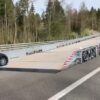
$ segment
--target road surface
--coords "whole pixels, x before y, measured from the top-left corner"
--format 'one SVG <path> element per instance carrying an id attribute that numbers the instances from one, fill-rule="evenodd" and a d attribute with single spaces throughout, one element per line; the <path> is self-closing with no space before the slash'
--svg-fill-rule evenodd
<path id="1" fill-rule="evenodd" d="M 19 71 L 12 71 L 0 70 L 0 100 L 47 100 L 67 87 L 74 83 L 78 80 L 90 73 L 99 67 L 100 67 L 100 56 L 98 56 L 98 57 L 88 62 L 74 66 L 61 72 L 53 74 L 51 73 L 45 73 L 25 72 L 21 70 Z M 100 100 L 100 72 L 99 72 L 93 76 L 86 81 L 84 82 L 80 85 L 67 94 L 60 98 L 60 100 Z"/>
<path id="2" fill-rule="evenodd" d="M 67 58 L 74 50 L 78 50 L 80 46 L 81 47 L 93 45 L 100 43 L 100 37 L 89 40 L 79 43 L 60 48 L 43 53 L 41 53 L 24 57 L 10 61 L 10 62 L 7 66 L 3 67 L 0 68 L 0 100 L 100 100 L 100 56 L 96 56 L 98 57 L 94 59 L 85 63 L 73 66 L 63 71 L 59 72 L 58 71 L 62 69 L 64 67 L 63 65 Z M 45 70 L 40 71 L 36 69 L 52 69 L 49 74 L 48 72 L 47 74 Z M 26 68 L 28 68 L 27 70 L 23 70 Z M 57 97 L 57 98 L 54 97 L 58 96 Z"/>

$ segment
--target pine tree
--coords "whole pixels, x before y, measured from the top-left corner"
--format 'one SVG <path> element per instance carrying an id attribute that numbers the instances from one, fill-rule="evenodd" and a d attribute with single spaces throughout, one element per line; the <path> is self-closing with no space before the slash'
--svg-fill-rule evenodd
<path id="1" fill-rule="evenodd" d="M 28 1 L 30 0 L 20 0 L 19 3 L 20 12 L 21 16 L 20 17 L 23 22 L 22 23 L 22 27 L 23 33 L 22 31 L 23 34 L 19 36 L 23 37 L 23 40 L 20 42 L 28 42 L 29 36 L 29 27 L 28 18 L 27 14 L 28 16 L 29 3 Z"/>
<path id="2" fill-rule="evenodd" d="M 97 26 L 99 32 L 100 30 L 100 7 L 97 11 L 97 23 L 98 21 Z"/>
<path id="3" fill-rule="evenodd" d="M 98 29 L 97 28 L 97 20 L 96 9 L 95 10 L 92 6 L 90 13 L 91 18 L 90 16 L 91 20 L 91 28 L 94 30 Z"/>
<path id="4" fill-rule="evenodd" d="M 34 12 L 35 14 L 34 7 L 33 3 L 32 3 L 29 13 L 29 17 L 30 29 L 30 39 L 31 41 L 35 41 L 35 16 Z"/>
<path id="5" fill-rule="evenodd" d="M 9 28 L 13 26 L 14 18 L 14 9 L 13 11 L 14 6 L 12 0 L 0 0 L 0 17 L 2 25 L 3 26 L 1 26 L 3 30 L 2 29 L 3 42 L 6 43 L 11 43 L 12 41 L 13 35 L 13 31 L 12 33 L 13 29 L 11 28 Z"/>
<path id="6" fill-rule="evenodd" d="M 79 15 L 80 19 L 79 17 L 80 21 L 80 27 L 81 25 L 80 29 L 80 33 L 81 33 L 87 28 L 88 18 L 88 11 L 86 6 L 84 2 L 82 2 L 80 9 Z"/>
<path id="7" fill-rule="evenodd" d="M 49 0 L 48 5 L 46 11 L 45 22 L 45 26 L 46 24 L 47 28 L 49 35 L 48 33 L 48 38 L 50 41 L 51 37 L 54 38 L 61 38 L 62 34 L 62 30 L 61 27 L 62 29 L 64 24 L 64 20 L 65 14 L 64 16 L 64 11 L 59 1 L 57 0 L 51 1 L 53 0 Z"/>

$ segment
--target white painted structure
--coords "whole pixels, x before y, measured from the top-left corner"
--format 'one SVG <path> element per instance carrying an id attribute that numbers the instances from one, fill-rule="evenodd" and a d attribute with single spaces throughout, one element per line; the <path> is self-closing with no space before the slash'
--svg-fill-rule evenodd
<path id="1" fill-rule="evenodd" d="M 8 68 L 24 68 L 28 69 L 27 68 L 33 69 L 37 68 L 35 69 L 49 69 L 58 70 L 62 70 L 69 67 L 69 66 L 72 62 L 73 60 L 74 62 L 75 58 L 74 60 L 75 56 L 72 57 L 73 58 L 70 62 L 69 61 L 65 67 L 65 63 L 72 55 L 74 51 L 78 51 L 81 47 L 81 49 L 83 48 L 87 48 L 91 46 L 94 46 L 99 45 L 100 41 L 100 37 L 97 37 L 93 38 L 83 41 L 69 45 L 59 48 L 56 48 L 52 50 L 44 52 L 32 54 L 32 55 L 21 56 L 21 57 L 13 59 L 10 59 L 8 65 L 3 67 Z M 49 47 L 51 45 L 48 45 L 48 49 Z M 46 49 L 45 47 L 47 46 L 44 46 L 45 50 Z M 20 50 L 18 53 L 21 52 Z"/>

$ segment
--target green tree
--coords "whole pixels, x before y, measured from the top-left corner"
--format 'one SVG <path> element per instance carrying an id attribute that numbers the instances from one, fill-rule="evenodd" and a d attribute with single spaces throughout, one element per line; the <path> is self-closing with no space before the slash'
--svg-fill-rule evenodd
<path id="1" fill-rule="evenodd" d="M 85 28 L 89 27 L 87 26 L 88 20 L 88 10 L 84 2 L 82 2 L 80 9 L 79 15 L 80 19 L 80 27 L 81 25 L 80 29 L 80 33 L 82 33 L 85 29 Z"/>
<path id="2" fill-rule="evenodd" d="M 51 40 L 52 38 L 55 39 L 58 37 L 59 38 L 63 37 L 62 36 L 62 32 L 63 34 L 62 30 L 64 29 L 62 29 L 64 26 L 64 18 L 65 16 L 64 11 L 59 1 L 57 0 L 51 1 L 53 0 L 49 0 L 48 3 L 48 4 L 45 15 L 45 21 L 44 22 L 47 30 L 49 34 L 48 35 L 48 39 Z"/>
<path id="3" fill-rule="evenodd" d="M 29 36 L 29 29 L 28 16 L 29 2 L 29 0 L 20 0 L 19 3 L 20 10 L 21 16 L 23 23 L 22 30 L 23 28 L 23 33 L 22 38 L 23 36 L 23 41 L 21 42 L 28 42 Z"/>
<path id="4" fill-rule="evenodd" d="M 91 23 L 90 21 L 91 27 L 94 31 L 95 30 L 97 29 L 97 20 L 96 9 L 95 9 L 92 7 L 90 11 L 90 19 Z"/>
<path id="5" fill-rule="evenodd" d="M 66 8 L 66 12 L 65 10 L 66 16 L 66 35 L 69 39 L 70 37 L 71 31 L 72 31 L 71 27 L 72 17 L 72 9 L 71 5 L 67 5 Z"/>
<path id="6" fill-rule="evenodd" d="M 33 2 L 32 4 L 29 12 L 29 17 L 30 29 L 30 41 L 35 41 L 35 15 L 34 12 L 35 14 Z"/>
<path id="7" fill-rule="evenodd" d="M 97 24 L 97 28 L 99 32 L 100 30 L 100 7 L 97 11 L 97 21 L 98 23 Z"/>
<path id="8" fill-rule="evenodd" d="M 13 11 L 14 6 L 12 0 L 0 0 L 0 18 L 2 25 L 1 24 L 2 30 L 1 34 L 2 32 L 2 37 L 4 41 L 2 42 L 5 43 L 10 43 L 13 41 L 11 41 L 13 37 L 13 32 L 11 31 L 13 31 L 12 27 L 14 23 L 13 24 L 14 20 L 14 9 Z"/>

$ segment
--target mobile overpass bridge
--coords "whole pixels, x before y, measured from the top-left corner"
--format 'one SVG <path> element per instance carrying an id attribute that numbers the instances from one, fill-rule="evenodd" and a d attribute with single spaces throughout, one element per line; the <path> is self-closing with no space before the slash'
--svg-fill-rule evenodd
<path id="1" fill-rule="evenodd" d="M 63 70 L 67 68 L 73 64 L 82 63 L 94 58 L 99 54 L 100 50 L 100 38 L 99 34 L 95 34 L 97 35 L 88 36 L 84 38 L 80 38 L 72 40 L 66 41 L 52 41 L 44 43 L 35 43 L 19 44 L 5 45 L 1 45 L 0 62 L 1 68 L 12 69 L 24 69 L 28 70 L 45 71 L 59 71 Z"/>
<path id="2" fill-rule="evenodd" d="M 1 47 L 1 54 L 2 54 L 7 57 L 8 61 L 7 65 L 3 66 L 0 66 L 0 99 L 3 100 L 85 100 L 99 100 L 100 98 L 100 55 L 99 57 L 100 51 L 99 46 L 100 42 L 100 38 L 99 35 L 95 35 L 97 36 L 88 37 L 84 39 L 82 37 L 81 40 L 60 41 L 56 43 L 55 42 L 49 43 L 49 46 L 46 42 L 41 45 L 39 43 L 34 46 L 33 44 L 29 45 L 26 44 L 8 45 L 7 46 L 3 45 Z M 74 65 L 78 63 L 82 63 L 77 65 Z M 2 62 L 3 63 L 6 61 Z"/>

